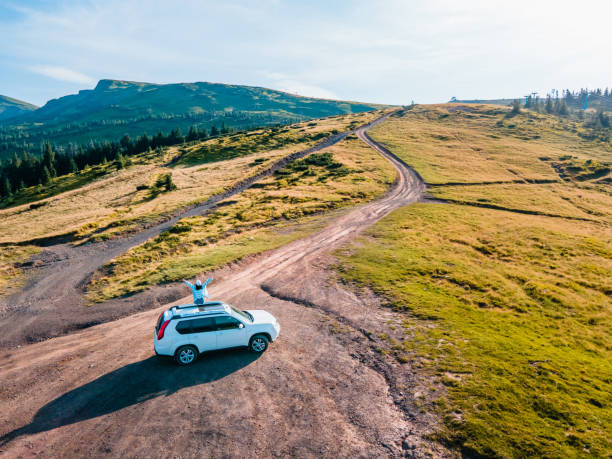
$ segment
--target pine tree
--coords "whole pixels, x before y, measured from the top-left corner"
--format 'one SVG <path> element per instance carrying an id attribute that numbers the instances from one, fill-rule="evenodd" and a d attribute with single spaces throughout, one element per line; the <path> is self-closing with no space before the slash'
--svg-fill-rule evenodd
<path id="1" fill-rule="evenodd" d="M 45 185 L 49 185 L 51 182 L 52 177 L 51 176 L 50 172 L 47 166 L 45 166 L 47 165 L 43 166 L 42 179 L 42 184 Z"/>
<path id="2" fill-rule="evenodd" d="M 545 105 L 545 109 L 548 114 L 552 114 L 554 111 L 554 109 L 552 99 L 550 95 L 548 95 L 546 101 Z"/>
<path id="3" fill-rule="evenodd" d="M 50 143 L 46 142 L 44 147 L 43 162 L 44 166 L 46 167 L 49 174 L 52 179 L 57 176 L 55 165 L 55 153 L 54 153 Z"/>
<path id="4" fill-rule="evenodd" d="M 211 136 L 214 137 L 218 135 L 219 133 L 219 132 L 216 126 L 213 125 L 211 128 Z"/>
<path id="5" fill-rule="evenodd" d="M 69 168 L 70 172 L 73 173 L 77 173 L 79 169 L 73 157 L 70 159 Z"/>
<path id="6" fill-rule="evenodd" d="M 172 180 L 172 175 L 173 174 L 169 173 L 165 175 L 163 182 L 163 184 L 165 191 L 170 191 L 175 190 L 178 188 L 177 187 Z"/>
<path id="7" fill-rule="evenodd" d="M 117 169 L 121 169 L 125 168 L 125 157 L 124 159 L 123 155 L 119 154 L 116 161 L 115 161 L 117 168 Z"/>
<path id="8" fill-rule="evenodd" d="M 12 189 L 11 184 L 8 178 L 9 177 L 4 177 L 0 182 L 0 196 L 5 197 L 10 197 L 12 194 Z"/>
<path id="9" fill-rule="evenodd" d="M 125 134 L 120 140 L 120 144 L 124 151 L 128 154 L 132 153 L 133 147 L 133 143 L 129 135 Z"/>
<path id="10" fill-rule="evenodd" d="M 202 138 L 202 133 L 197 127 L 192 125 L 193 126 L 190 126 L 186 140 L 189 141 L 194 141 L 199 139 Z"/>

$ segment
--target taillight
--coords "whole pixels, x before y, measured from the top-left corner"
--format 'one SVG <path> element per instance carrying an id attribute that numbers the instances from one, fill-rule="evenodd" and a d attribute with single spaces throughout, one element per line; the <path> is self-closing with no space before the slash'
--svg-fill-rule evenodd
<path id="1" fill-rule="evenodd" d="M 166 320 L 161 326 L 158 332 L 157 339 L 160 340 L 164 337 L 164 333 L 166 328 L 170 322 L 170 320 Z"/>

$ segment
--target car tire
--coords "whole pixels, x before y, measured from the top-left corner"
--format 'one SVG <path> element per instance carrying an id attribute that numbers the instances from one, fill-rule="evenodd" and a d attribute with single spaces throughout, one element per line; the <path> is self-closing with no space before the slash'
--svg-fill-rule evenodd
<path id="1" fill-rule="evenodd" d="M 260 335 L 254 335 L 251 339 L 249 345 L 249 350 L 254 353 L 260 354 L 266 351 L 269 342 L 268 338 L 264 335 L 258 334 Z"/>
<path id="2" fill-rule="evenodd" d="M 175 355 L 175 360 L 178 364 L 182 366 L 186 366 L 191 364 L 196 361 L 199 353 L 196 347 L 191 345 L 185 345 L 187 346 L 182 346 L 176 350 Z"/>

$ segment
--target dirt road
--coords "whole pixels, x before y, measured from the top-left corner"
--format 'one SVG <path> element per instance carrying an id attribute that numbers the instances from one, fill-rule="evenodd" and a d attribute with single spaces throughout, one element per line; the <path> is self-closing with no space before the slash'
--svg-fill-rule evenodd
<path id="1" fill-rule="evenodd" d="M 69 244 L 59 244 L 48 247 L 37 257 L 40 266 L 29 274 L 29 281 L 22 290 L 6 299 L 0 298 L 0 313 L 4 319 L 0 322 L 0 349 L 40 341 L 158 306 L 177 299 L 182 291 L 171 286 L 131 299 L 109 301 L 91 308 L 85 308 L 86 302 L 83 291 L 90 277 L 95 271 L 114 258 L 170 228 L 181 218 L 203 214 L 213 209 L 221 201 L 248 188 L 254 183 L 282 168 L 292 161 L 335 144 L 353 131 L 348 131 L 326 138 L 312 147 L 289 155 L 275 162 L 264 171 L 240 181 L 224 192 L 213 196 L 202 203 L 182 209 L 169 219 L 130 236 L 103 242 L 75 247 Z"/>
<path id="2" fill-rule="evenodd" d="M 245 308 L 269 310 L 278 318 L 282 328 L 280 338 L 259 358 L 241 350 L 207 355 L 191 367 L 181 368 L 154 358 L 152 348 L 153 325 L 160 309 L 138 313 L 64 336 L 6 351 L 0 357 L 0 448 L 6 457 L 54 456 L 203 457 L 422 457 L 446 454 L 421 436 L 432 422 L 426 415 L 415 413 L 411 403 L 414 391 L 411 368 L 373 351 L 361 330 L 376 330 L 394 314 L 380 306 L 373 295 L 350 293 L 336 285 L 328 269 L 329 253 L 392 210 L 420 199 L 425 185 L 413 171 L 368 138 L 363 128 L 356 134 L 390 160 L 398 170 L 398 182 L 385 197 L 355 209 L 336 220 L 321 232 L 261 256 L 245 265 L 220 273 L 211 289 L 213 296 Z"/>

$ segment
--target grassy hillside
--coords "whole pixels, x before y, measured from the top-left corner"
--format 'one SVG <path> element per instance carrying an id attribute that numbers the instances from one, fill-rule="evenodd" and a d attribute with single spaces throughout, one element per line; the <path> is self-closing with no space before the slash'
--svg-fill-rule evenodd
<path id="1" fill-rule="evenodd" d="M 0 129 L 0 156 L 6 156 L 24 149 L 35 152 L 42 141 L 48 140 L 57 145 L 82 144 L 90 141 L 117 140 L 126 134 L 135 137 L 145 133 L 153 135 L 160 131 L 167 133 L 176 128 L 182 129 L 184 134 L 191 125 L 203 129 L 223 126 L 241 128 L 279 124 L 343 114 L 367 111 L 379 107 L 374 104 L 369 104 L 308 98 L 266 88 L 201 82 L 174 84 L 155 84 L 102 79 L 93 90 L 83 90 L 78 93 L 50 101 L 38 110 L 11 120 Z"/>
<path id="2" fill-rule="evenodd" d="M 89 287 L 89 295 L 92 300 L 101 301 L 120 295 L 142 290 L 151 285 L 181 280 L 211 270 L 242 257 L 278 247 L 298 238 L 303 237 L 321 227 L 330 211 L 351 206 L 370 200 L 386 191 L 395 178 L 395 171 L 389 163 L 355 136 L 351 136 L 343 141 L 319 153 L 291 163 L 273 176 L 263 180 L 251 188 L 221 203 L 218 209 L 209 215 L 186 218 L 153 240 L 133 249 L 109 263 L 93 278 Z M 259 163 L 262 156 L 252 157 L 251 165 Z"/>
<path id="3" fill-rule="evenodd" d="M 569 161 L 586 170 L 595 162 L 607 168 L 612 160 L 610 145 L 597 140 L 587 141 L 552 117 L 529 114 L 509 118 L 506 110 L 489 106 L 447 105 L 415 108 L 376 127 L 371 134 L 416 169 L 430 185 L 429 190 L 437 202 L 422 203 L 395 211 L 354 243 L 340 251 L 338 269 L 346 280 L 369 286 L 387 299 L 389 306 L 404 314 L 402 322 L 389 324 L 388 332 L 376 338 L 380 352 L 393 353 L 400 362 L 407 362 L 419 369 L 427 392 L 415 394 L 418 408 L 437 411 L 444 423 L 435 436 L 470 457 L 606 457 L 612 448 L 609 433 L 612 428 L 612 229 L 612 191 L 607 174 L 566 174 L 561 166 Z"/>
<path id="4" fill-rule="evenodd" d="M 35 106 L 26 102 L 11 98 L 6 96 L 0 95 L 0 122 L 7 119 L 17 117 L 28 113 L 37 109 L 38 107 Z"/>
<path id="5" fill-rule="evenodd" d="M 4 286 L 14 283 L 21 275 L 20 264 L 32 253 L 38 251 L 37 240 L 53 237 L 67 238 L 77 244 L 108 239 L 157 222 L 186 205 L 203 201 L 212 195 L 231 187 L 238 181 L 259 172 L 273 162 L 294 152 L 308 148 L 324 137 L 367 123 L 381 114 L 374 112 L 365 112 L 296 124 L 280 128 L 267 128 L 154 151 L 134 157 L 131 166 L 118 170 L 114 161 L 89 168 L 76 174 L 70 174 L 54 179 L 48 187 L 29 187 L 16 197 L 27 203 L 7 209 L 0 209 L 0 243 L 2 250 L 0 261 L 0 295 Z M 158 178 L 169 173 L 178 189 L 168 192 L 157 193 L 154 185 Z"/>
<path id="6" fill-rule="evenodd" d="M 29 187 L 22 198 L 28 203 L 0 211 L 0 243 L 20 243 L 34 239 L 61 235 L 76 231 L 81 239 L 94 235 L 106 238 L 144 223 L 154 221 L 190 203 L 202 201 L 211 195 L 233 185 L 237 181 L 258 172 L 274 160 L 313 145 L 321 139 L 335 132 L 340 132 L 368 122 L 381 115 L 371 112 L 365 112 L 287 126 L 281 129 L 269 128 L 149 152 L 134 158 L 131 166 L 118 170 L 113 162 L 94 167 L 77 174 L 69 174 L 52 180 L 50 187 Z M 170 173 L 179 189 L 170 193 L 163 193 L 151 199 L 151 186 L 159 175 Z M 40 222 L 32 226 L 31 221 Z"/>

